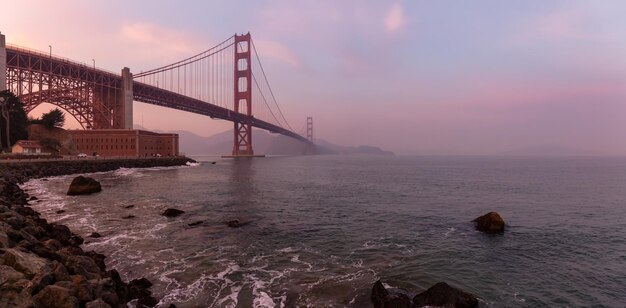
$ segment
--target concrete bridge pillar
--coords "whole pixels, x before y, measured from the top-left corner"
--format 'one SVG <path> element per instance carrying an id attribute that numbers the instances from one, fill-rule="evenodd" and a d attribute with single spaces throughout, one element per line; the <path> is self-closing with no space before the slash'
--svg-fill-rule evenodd
<path id="1" fill-rule="evenodd" d="M 5 37 L 4 35 L 0 33 L 0 91 L 3 91 L 7 89 L 7 73 L 6 60 L 7 62 L 6 55 L 6 46 Z"/>
<path id="2" fill-rule="evenodd" d="M 121 119 L 120 124 L 124 129 L 133 129 L 133 78 L 129 68 L 125 66 L 122 70 L 122 87 L 121 96 L 119 102 L 119 106 L 121 107 L 120 114 Z"/>

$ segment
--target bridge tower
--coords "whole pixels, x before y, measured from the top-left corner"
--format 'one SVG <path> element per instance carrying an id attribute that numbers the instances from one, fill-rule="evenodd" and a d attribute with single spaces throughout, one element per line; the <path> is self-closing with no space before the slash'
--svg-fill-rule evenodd
<path id="1" fill-rule="evenodd" d="M 7 63 L 6 54 L 6 50 L 5 37 L 4 35 L 0 33 L 0 91 L 3 91 L 7 89 L 7 72 L 6 61 Z"/>
<path id="2" fill-rule="evenodd" d="M 313 142 L 313 118 L 311 117 L 307 117 L 307 139 L 312 142 Z"/>
<path id="3" fill-rule="evenodd" d="M 234 144 L 232 152 L 232 156 L 253 156 L 254 154 L 252 147 L 252 126 L 250 122 L 252 118 L 252 89 L 251 78 L 252 74 L 251 61 L 251 50 L 250 33 L 242 35 L 235 35 L 234 54 L 234 111 L 238 113 L 242 113 L 248 116 L 248 119 L 243 119 L 243 123 L 238 120 L 234 121 Z M 245 106 L 245 110 L 241 109 Z"/>

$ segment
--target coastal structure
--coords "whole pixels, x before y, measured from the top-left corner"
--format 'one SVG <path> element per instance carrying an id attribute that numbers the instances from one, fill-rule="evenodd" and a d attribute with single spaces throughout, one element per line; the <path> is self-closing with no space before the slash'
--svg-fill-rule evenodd
<path id="1" fill-rule="evenodd" d="M 42 154 L 42 148 L 41 144 L 37 141 L 31 140 L 18 140 L 12 147 L 12 153 L 27 154 Z"/>
<path id="2" fill-rule="evenodd" d="M 101 129 L 97 130 L 69 130 L 77 150 L 88 155 L 148 157 L 153 156 L 179 156 L 179 138 L 178 134 L 164 134 L 141 130 L 115 129 Z"/>

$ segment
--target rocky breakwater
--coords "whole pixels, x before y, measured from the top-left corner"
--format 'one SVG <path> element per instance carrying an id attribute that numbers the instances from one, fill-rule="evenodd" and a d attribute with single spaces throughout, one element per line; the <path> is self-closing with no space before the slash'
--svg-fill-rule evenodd
<path id="1" fill-rule="evenodd" d="M 0 307 L 121 307 L 132 301 L 139 307 L 153 307 L 158 303 L 149 290 L 151 283 L 144 278 L 126 282 L 122 281 L 118 272 L 113 269 L 106 270 L 105 256 L 93 251 L 85 251 L 79 246 L 84 242 L 81 237 L 71 232 L 67 226 L 48 222 L 27 205 L 28 196 L 17 184 L 21 182 L 33 178 L 75 173 L 112 170 L 122 167 L 145 167 L 183 165 L 190 159 L 172 159 L 96 161 L 3 164 L 0 168 L 0 254 Z"/>
<path id="2" fill-rule="evenodd" d="M 162 157 L 160 158 L 117 159 L 82 159 L 51 161 L 29 161 L 4 163 L 0 164 L 0 177 L 16 183 L 22 183 L 29 179 L 72 174 L 98 172 L 110 171 L 122 168 L 143 168 L 158 167 L 179 166 L 196 161 L 189 158 L 183 157 Z"/>

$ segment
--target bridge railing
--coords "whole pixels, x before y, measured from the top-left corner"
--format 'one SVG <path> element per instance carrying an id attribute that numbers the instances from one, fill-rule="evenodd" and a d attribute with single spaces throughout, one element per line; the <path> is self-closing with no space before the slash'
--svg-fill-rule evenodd
<path id="1" fill-rule="evenodd" d="M 94 66 L 86 64 L 86 63 L 73 60 L 53 54 L 48 53 L 43 51 L 30 48 L 14 44 L 7 43 L 5 48 L 12 50 L 39 56 L 45 58 L 51 59 L 55 61 L 66 63 L 83 67 L 84 68 L 93 70 Z M 95 66 L 95 70 L 118 76 L 120 76 L 120 72 L 114 72 Z"/>

